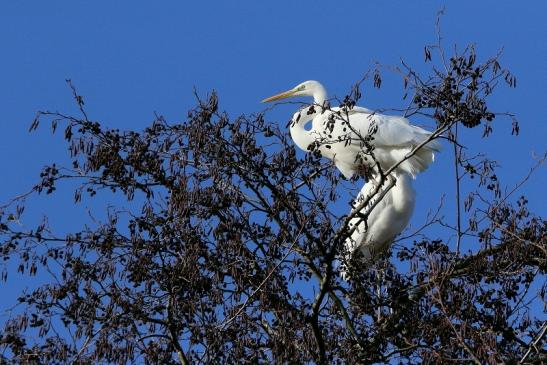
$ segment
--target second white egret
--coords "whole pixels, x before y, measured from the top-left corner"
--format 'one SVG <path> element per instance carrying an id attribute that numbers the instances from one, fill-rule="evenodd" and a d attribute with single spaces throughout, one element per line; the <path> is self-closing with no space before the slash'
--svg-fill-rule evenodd
<path id="1" fill-rule="evenodd" d="M 355 228 L 350 236 L 346 239 L 345 244 L 346 251 L 351 254 L 357 250 L 360 250 L 365 261 L 369 260 L 386 250 L 396 237 L 406 228 L 414 211 L 416 194 L 412 184 L 412 178 L 407 173 L 394 173 L 382 183 L 376 194 L 372 195 L 380 182 L 378 176 L 368 181 L 364 186 L 353 203 L 352 213 L 369 197 L 371 197 L 367 204 L 359 211 L 367 212 L 368 216 L 364 217 L 357 215 L 352 218 L 349 223 L 349 229 Z M 391 179 L 395 179 L 395 183 L 385 195 L 381 194 L 390 186 Z"/>

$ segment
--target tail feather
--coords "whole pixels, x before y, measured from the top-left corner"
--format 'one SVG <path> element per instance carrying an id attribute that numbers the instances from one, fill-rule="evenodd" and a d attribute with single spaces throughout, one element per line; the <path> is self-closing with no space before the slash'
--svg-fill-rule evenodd
<path id="1" fill-rule="evenodd" d="M 414 155 L 406 160 L 400 165 L 400 169 L 411 175 L 413 179 L 420 173 L 426 170 L 435 159 L 435 152 L 440 151 L 441 146 L 438 141 L 432 141 L 427 144 L 416 151 Z M 392 155 L 395 161 L 401 161 L 404 157 L 413 150 L 410 148 L 399 150 Z"/>

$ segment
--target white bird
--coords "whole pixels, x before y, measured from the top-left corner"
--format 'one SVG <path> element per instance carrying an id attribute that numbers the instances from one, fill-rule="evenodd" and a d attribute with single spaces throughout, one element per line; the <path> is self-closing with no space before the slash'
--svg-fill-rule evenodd
<path id="1" fill-rule="evenodd" d="M 325 89 L 318 81 L 305 81 L 292 89 L 265 99 L 261 102 L 269 102 L 295 96 L 312 96 L 314 101 L 310 107 L 303 108 L 294 114 L 290 129 L 291 136 L 298 147 L 303 150 L 308 151 L 317 147 L 322 155 L 332 160 L 336 166 L 346 178 L 350 178 L 363 167 L 373 168 L 377 172 L 375 160 L 379 163 L 381 169 L 385 171 L 404 159 L 411 150 L 429 137 L 431 133 L 419 127 L 410 124 L 408 119 L 398 116 L 383 115 L 362 107 L 344 108 L 327 108 L 327 94 Z M 434 161 L 434 152 L 440 150 L 440 143 L 434 140 L 429 142 L 421 148 L 411 157 L 400 164 L 396 170 L 407 173 L 413 177 L 424 170 Z M 306 125 L 311 121 L 311 129 L 306 130 Z"/>
<path id="2" fill-rule="evenodd" d="M 373 194 L 381 180 L 378 174 L 366 183 L 353 203 L 352 213 L 370 196 L 372 197 L 368 203 L 360 209 L 362 213 L 369 213 L 366 217 L 356 215 L 350 220 L 348 228 L 351 230 L 355 227 L 352 233 L 345 241 L 346 252 L 352 256 L 356 250 L 360 250 L 362 257 L 365 262 L 372 260 L 387 249 L 396 237 L 405 229 L 409 222 L 414 210 L 416 193 L 412 185 L 412 179 L 406 172 L 395 172 L 386 178 L 376 194 Z M 390 186 L 390 180 L 395 180 L 395 185 L 382 197 L 383 192 Z M 373 206 L 378 201 L 377 205 Z"/>

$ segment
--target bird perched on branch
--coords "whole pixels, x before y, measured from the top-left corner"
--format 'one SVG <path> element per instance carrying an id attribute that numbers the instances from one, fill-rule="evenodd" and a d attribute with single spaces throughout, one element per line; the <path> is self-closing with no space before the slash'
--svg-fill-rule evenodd
<path id="1" fill-rule="evenodd" d="M 346 253 L 341 270 L 342 276 L 348 280 L 347 261 L 359 250 L 365 263 L 369 262 L 389 247 L 393 241 L 408 225 L 415 206 L 415 191 L 412 185 L 412 180 L 419 173 L 425 170 L 434 161 L 435 153 L 440 150 L 440 143 L 432 138 L 432 133 L 412 124 L 405 117 L 384 115 L 362 107 L 348 106 L 329 108 L 326 89 L 318 81 L 305 81 L 294 88 L 262 100 L 269 102 L 297 96 L 313 96 L 313 104 L 298 111 L 293 115 L 290 126 L 291 137 L 298 147 L 306 151 L 319 151 L 321 155 L 330 159 L 345 177 L 349 179 L 357 172 L 366 171 L 365 176 L 368 180 L 354 202 L 347 228 L 348 233 L 344 243 Z M 311 128 L 306 128 L 311 121 Z"/>
<path id="2" fill-rule="evenodd" d="M 325 89 L 318 81 L 305 81 L 292 89 L 262 100 L 262 102 L 270 102 L 296 96 L 313 96 L 313 104 L 296 112 L 292 119 L 290 129 L 291 136 L 298 147 L 306 151 L 319 150 L 322 155 L 332 160 L 341 173 L 348 179 L 364 167 L 374 169 L 377 174 L 379 169 L 385 171 L 400 162 L 397 170 L 408 173 L 412 177 L 425 170 L 434 160 L 434 152 L 439 151 L 440 145 L 438 141 L 432 140 L 423 145 L 411 157 L 407 157 L 414 148 L 427 141 L 431 133 L 417 126 L 411 125 L 408 119 L 398 116 L 383 115 L 362 107 L 328 107 L 327 94 Z M 306 129 L 307 124 L 311 122 L 311 129 Z"/>

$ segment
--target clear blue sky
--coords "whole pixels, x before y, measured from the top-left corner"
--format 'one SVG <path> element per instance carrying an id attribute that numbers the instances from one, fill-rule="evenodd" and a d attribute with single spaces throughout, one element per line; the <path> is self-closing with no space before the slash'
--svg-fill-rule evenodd
<path id="1" fill-rule="evenodd" d="M 90 117 L 112 128 L 141 129 L 152 120 L 154 111 L 162 114 L 170 121 L 182 120 L 194 103 L 193 88 L 203 95 L 212 89 L 219 91 L 220 107 L 233 116 L 261 111 L 264 107 L 258 100 L 308 79 L 318 79 L 326 85 L 331 95 L 341 96 L 376 62 L 395 65 L 401 58 L 424 70 L 423 45 L 435 42 L 434 24 L 437 11 L 444 5 L 438 1 L 188 1 L 3 1 L 0 5 L 0 157 L 3 172 L 0 182 L 0 203 L 28 189 L 36 182 L 40 168 L 51 160 L 67 161 L 65 145 L 60 134 L 52 137 L 45 125 L 33 134 L 26 133 L 36 111 L 45 109 L 76 113 L 65 79 L 71 78 L 84 98 Z M 486 141 L 471 136 L 468 143 L 470 150 L 486 152 L 501 162 L 503 181 L 510 185 L 518 181 L 533 163 L 532 153 L 541 154 L 546 148 L 547 122 L 544 117 L 547 98 L 547 21 L 547 1 L 460 1 L 448 3 L 442 25 L 446 46 L 475 44 L 481 60 L 505 48 L 501 64 L 511 69 L 518 79 L 518 89 L 500 88 L 491 101 L 495 110 L 516 112 L 521 124 L 521 136 L 510 137 L 510 121 L 497 120 L 494 135 Z M 413 224 L 422 222 L 426 210 L 435 206 L 442 194 L 452 192 L 452 157 L 447 148 L 432 167 L 416 181 L 418 203 Z M 56 199 L 34 199 L 29 217 L 36 217 L 53 210 L 52 226 L 65 230 L 86 218 L 72 214 L 72 191 L 56 194 Z M 362 105 L 372 108 L 387 108 L 403 106 L 401 80 L 388 77 L 380 90 L 365 89 Z M 545 216 L 545 186 L 547 174 L 543 168 L 523 190 L 531 198 L 533 210 Z M 267 115 L 268 119 L 285 123 L 292 114 L 295 106 L 281 106 Z M 0 310 L 8 304 L 0 302 Z M 446 216 L 452 211 L 449 203 Z"/>

